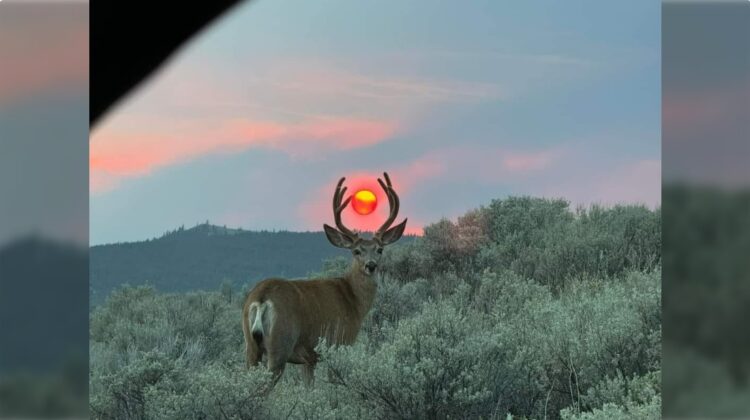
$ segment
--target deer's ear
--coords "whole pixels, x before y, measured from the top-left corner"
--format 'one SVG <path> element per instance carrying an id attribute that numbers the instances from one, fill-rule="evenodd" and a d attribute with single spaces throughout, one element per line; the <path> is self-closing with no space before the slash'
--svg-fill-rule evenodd
<path id="1" fill-rule="evenodd" d="M 354 244 L 353 240 L 346 235 L 342 233 L 338 230 L 324 223 L 324 230 L 327 237 L 330 243 L 336 247 L 349 249 Z"/>
<path id="2" fill-rule="evenodd" d="M 389 229 L 382 235 L 381 239 L 382 245 L 387 245 L 395 242 L 400 239 L 404 232 L 408 218 L 403 221 L 403 222 Z"/>

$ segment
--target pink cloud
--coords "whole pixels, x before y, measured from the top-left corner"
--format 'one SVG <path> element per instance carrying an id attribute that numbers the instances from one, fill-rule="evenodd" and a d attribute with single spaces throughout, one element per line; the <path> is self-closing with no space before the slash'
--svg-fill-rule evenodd
<path id="1" fill-rule="evenodd" d="M 392 137 L 396 130 L 395 124 L 383 121 L 338 118 L 309 120 L 298 124 L 284 124 L 276 122 L 228 121 L 217 127 L 212 127 L 197 123 L 174 128 L 175 133 L 153 133 L 160 130 L 151 130 L 147 133 L 130 132 L 124 133 L 103 129 L 94 133 L 90 145 L 91 191 L 95 193 L 105 192 L 116 186 L 119 179 L 147 174 L 158 168 L 185 162 L 203 155 L 214 153 L 226 153 L 242 151 L 252 147 L 262 147 L 281 150 L 295 157 L 302 158 L 316 155 L 327 150 L 343 150 L 368 147 Z"/>
<path id="2" fill-rule="evenodd" d="M 595 203 L 603 205 L 611 205 L 627 203 L 636 204 L 643 204 L 653 208 L 659 206 L 661 202 L 661 161 L 654 159 L 645 159 L 623 164 L 597 177 L 586 174 L 581 178 L 571 178 L 564 181 L 558 181 L 541 194 L 550 197 L 562 197 L 570 200 L 574 205 L 589 205 Z"/>
<path id="3" fill-rule="evenodd" d="M 544 151 L 518 153 L 512 152 L 506 153 L 502 159 L 502 166 L 507 170 L 511 172 L 524 172 L 538 170 L 546 168 L 554 160 L 556 153 L 548 150 L 542 150 Z"/>
<path id="4" fill-rule="evenodd" d="M 428 177 L 445 173 L 450 173 L 462 178 L 475 180 L 492 181 L 515 179 L 547 170 L 553 165 L 559 162 L 566 152 L 562 147 L 557 146 L 553 148 L 532 150 L 522 150 L 493 146 L 454 146 L 429 152 L 412 162 L 402 169 L 406 170 L 404 178 L 410 179 L 415 178 Z"/>
<path id="5" fill-rule="evenodd" d="M 453 177 L 470 182 L 482 181 L 486 182 L 509 181 L 511 176 L 518 176 L 546 169 L 550 165 L 561 155 L 558 149 L 534 151 L 511 151 L 500 148 L 452 147 L 431 152 L 398 166 L 386 168 L 401 199 L 402 220 L 416 204 L 409 201 L 409 195 L 425 184 L 432 183 L 448 174 Z M 351 208 L 347 208 L 342 214 L 344 222 L 350 228 L 366 231 L 374 231 L 388 216 L 387 198 L 376 180 L 382 173 L 353 171 L 347 175 L 348 194 L 363 188 L 369 189 L 376 194 L 379 205 L 373 214 L 365 216 L 358 215 Z M 323 222 L 333 224 L 331 200 L 337 179 L 331 179 L 322 186 L 312 189 L 309 197 L 300 204 L 298 213 L 303 223 L 311 229 L 318 229 Z M 423 231 L 423 224 L 410 218 L 406 232 L 421 235 Z"/>
<path id="6" fill-rule="evenodd" d="M 176 64 L 168 67 L 144 90 L 130 99 L 94 132 L 91 139 L 91 192 L 100 193 L 116 188 L 120 179 L 148 174 L 158 168 L 180 163 L 211 153 L 230 153 L 256 147 L 279 150 L 296 159 L 317 158 L 327 151 L 342 151 L 372 146 L 409 130 L 409 125 L 431 106 L 441 102 L 476 101 L 502 96 L 498 85 L 446 80 L 430 80 L 386 74 L 373 74 L 366 69 L 355 70 L 329 61 L 306 58 L 300 60 L 278 59 L 266 67 L 256 67 L 249 73 L 244 69 L 213 67 L 186 53 Z M 253 121 L 246 118 L 248 109 L 252 109 Z M 410 171 L 429 170 L 414 166 Z M 190 119 L 183 117 L 186 113 L 198 117 Z"/>
<path id="7" fill-rule="evenodd" d="M 376 195 L 378 204 L 375 211 L 369 215 L 360 215 L 353 211 L 350 206 L 342 212 L 342 219 L 345 225 L 352 229 L 371 232 L 379 228 L 387 218 L 390 210 L 387 197 L 382 188 L 377 182 L 377 178 L 382 178 L 382 173 L 358 171 L 354 171 L 346 174 L 347 196 L 361 189 L 368 189 Z M 413 161 L 401 166 L 392 168 L 386 168 L 392 181 L 393 186 L 400 198 L 401 207 L 399 217 L 395 223 L 400 223 L 405 217 L 409 217 L 408 209 L 415 204 L 409 202 L 409 193 L 420 184 L 433 179 L 443 173 L 444 167 L 441 162 L 427 158 Z M 301 203 L 298 209 L 299 216 L 310 229 L 320 229 L 323 223 L 333 224 L 332 196 L 338 179 L 332 179 L 326 184 L 312 190 L 308 198 Z M 407 223 L 406 233 L 419 235 L 423 234 L 423 224 L 411 217 Z"/>
<path id="8" fill-rule="evenodd" d="M 298 95 L 311 95 L 315 97 L 327 96 L 340 98 L 343 96 L 351 98 L 393 102 L 397 100 L 405 100 L 413 104 L 419 102 L 441 102 L 497 98 L 505 96 L 499 85 L 492 83 L 469 82 L 457 80 L 375 74 L 364 69 L 347 68 L 329 61 L 307 57 L 302 59 L 280 60 L 265 75 L 254 78 L 251 83 L 272 87 L 281 91 L 293 92 Z"/>
<path id="9" fill-rule="evenodd" d="M 268 147 L 282 150 L 294 156 L 304 156 L 317 153 L 322 149 L 347 150 L 368 147 L 390 138 L 396 132 L 396 125 L 392 123 L 381 121 L 335 118 L 326 118 L 294 125 L 265 124 L 259 127 L 258 123 L 239 122 L 231 125 L 228 129 L 228 137 L 248 140 Z"/>
<path id="10" fill-rule="evenodd" d="M 696 130 L 713 130 L 713 127 L 728 124 L 733 120 L 746 118 L 747 108 L 747 99 L 750 95 L 750 79 L 746 79 L 721 89 L 696 91 L 692 92 L 668 92 L 664 95 L 662 105 L 662 113 L 663 131 L 669 134 L 666 138 L 673 140 L 688 139 L 693 137 L 689 134 L 695 134 Z"/>
<path id="11" fill-rule="evenodd" d="M 405 229 L 405 234 L 411 235 L 422 236 L 424 235 L 424 223 L 421 223 L 409 218 L 409 222 L 407 222 L 407 226 Z"/>
<path id="12" fill-rule="evenodd" d="M 2 66 L 0 81 L 0 104 L 18 100 L 47 90 L 70 86 L 85 88 L 88 78 L 89 57 L 88 52 L 88 5 L 46 6 L 26 6 L 9 4 L 0 15 L 0 59 Z"/>
<path id="13" fill-rule="evenodd" d="M 346 193 L 347 197 L 360 189 L 366 189 L 372 191 L 376 196 L 378 204 L 374 212 L 365 216 L 358 214 L 349 206 L 342 213 L 342 219 L 344 224 L 351 229 L 363 231 L 373 231 L 379 228 L 388 215 L 389 210 L 387 197 L 376 180 L 381 174 L 374 173 L 354 172 L 347 173 L 345 185 L 348 189 Z M 338 177 L 316 188 L 311 189 L 308 199 L 304 200 L 298 208 L 298 214 L 308 228 L 317 230 L 322 228 L 323 222 L 334 226 L 333 219 L 332 199 Z M 401 190 L 394 180 L 394 187 L 401 197 Z"/>
<path id="14" fill-rule="evenodd" d="M 141 112 L 145 109 L 165 113 L 177 107 L 192 110 L 195 115 L 209 115 L 217 113 L 226 118 L 251 108 L 260 118 L 275 120 L 281 117 L 349 116 L 362 118 L 395 121 L 402 127 L 422 116 L 435 106 L 447 103 L 470 103 L 506 97 L 504 91 L 496 84 L 472 82 L 462 80 L 440 79 L 394 73 L 402 69 L 393 67 L 386 70 L 353 63 L 343 64 L 339 58 L 304 57 L 300 58 L 278 57 L 264 64 L 254 62 L 248 66 L 217 66 L 187 52 L 180 60 L 160 73 L 158 79 L 124 105 L 125 109 Z"/>
<path id="15" fill-rule="evenodd" d="M 434 156 L 429 155 L 413 161 L 405 165 L 395 168 L 390 172 L 394 180 L 398 180 L 398 182 L 394 181 L 394 187 L 401 191 L 408 192 L 419 186 L 419 185 L 444 173 L 447 165 L 442 161 Z"/>
<path id="16" fill-rule="evenodd" d="M 96 193 L 109 191 L 113 189 L 117 184 L 120 178 L 105 171 L 92 169 L 90 172 L 90 176 L 89 180 L 90 184 L 90 192 Z"/>

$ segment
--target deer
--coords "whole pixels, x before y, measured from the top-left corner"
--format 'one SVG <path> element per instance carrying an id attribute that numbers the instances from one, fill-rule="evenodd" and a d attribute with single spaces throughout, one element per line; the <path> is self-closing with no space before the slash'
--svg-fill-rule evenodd
<path id="1" fill-rule="evenodd" d="M 406 227 L 407 219 L 391 228 L 399 212 L 399 198 L 386 171 L 377 181 L 388 198 L 390 211 L 388 217 L 371 238 L 364 238 L 344 225 L 341 214 L 352 199 L 352 195 L 342 201 L 347 189 L 344 185 L 344 176 L 338 181 L 333 197 L 333 211 L 336 228 L 323 224 L 325 235 L 333 246 L 350 250 L 353 258 L 349 269 L 343 276 L 308 280 L 298 279 L 268 278 L 258 283 L 247 296 L 243 305 L 242 322 L 246 354 L 246 364 L 248 369 L 259 365 L 264 354 L 267 358 L 266 366 L 272 373 L 272 389 L 282 375 L 287 364 L 301 365 L 305 384 L 312 384 L 315 366 L 320 358 L 315 349 L 320 339 L 325 339 L 329 345 L 352 345 L 356 339 L 365 317 L 371 309 L 377 290 L 376 273 L 384 248 L 400 239 Z"/>

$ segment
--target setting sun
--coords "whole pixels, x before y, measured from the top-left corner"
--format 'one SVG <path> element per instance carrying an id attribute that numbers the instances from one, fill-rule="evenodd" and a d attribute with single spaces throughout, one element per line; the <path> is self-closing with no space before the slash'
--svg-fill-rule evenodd
<path id="1" fill-rule="evenodd" d="M 372 191 L 365 189 L 356 192 L 352 200 L 352 207 L 358 214 L 365 215 L 372 213 L 375 209 L 377 205 L 377 197 Z"/>

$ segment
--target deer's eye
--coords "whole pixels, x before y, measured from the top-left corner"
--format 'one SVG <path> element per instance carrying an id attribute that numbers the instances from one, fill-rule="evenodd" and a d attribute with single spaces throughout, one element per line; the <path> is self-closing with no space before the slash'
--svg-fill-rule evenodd
<path id="1" fill-rule="evenodd" d="M 354 255 L 361 255 L 361 251 L 359 249 L 355 249 L 353 252 Z"/>
<path id="2" fill-rule="evenodd" d="M 377 251 L 378 254 L 382 254 L 383 250 L 383 248 L 378 248 Z"/>

